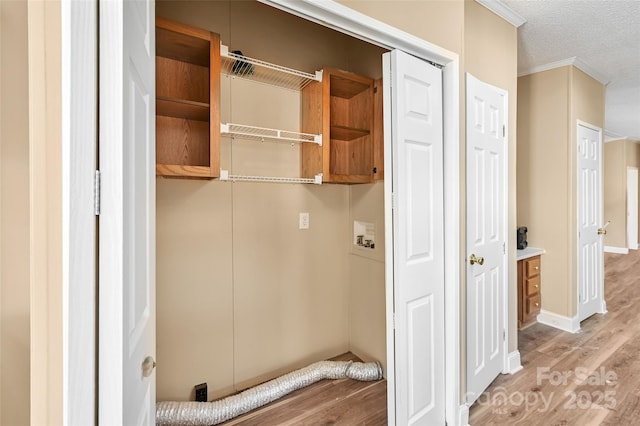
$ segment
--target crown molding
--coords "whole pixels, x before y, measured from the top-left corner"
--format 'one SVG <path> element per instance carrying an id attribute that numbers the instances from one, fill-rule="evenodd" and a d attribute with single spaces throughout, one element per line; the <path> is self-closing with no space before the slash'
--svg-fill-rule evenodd
<path id="1" fill-rule="evenodd" d="M 587 74 L 605 86 L 610 82 L 610 77 L 606 74 L 597 70 L 578 57 L 571 57 L 566 59 L 530 68 L 522 71 L 518 73 L 518 77 L 520 77 L 536 73 L 554 69 L 566 66 L 574 66 Z"/>
<path id="2" fill-rule="evenodd" d="M 499 0 L 475 0 L 479 3 L 517 28 L 523 25 L 527 20 L 524 18 L 508 6 L 503 3 Z"/>
<path id="3" fill-rule="evenodd" d="M 609 131 L 605 129 L 604 132 L 604 143 L 607 143 L 617 141 L 625 141 L 640 144 L 640 139 L 637 139 L 633 137 L 627 136 L 622 136 L 616 133 L 612 132 Z"/>
<path id="4" fill-rule="evenodd" d="M 625 140 L 629 139 L 625 136 L 619 134 L 606 129 L 604 129 L 604 141 L 605 143 L 613 141 L 621 140 Z"/>
<path id="5" fill-rule="evenodd" d="M 598 70 L 586 63 L 580 58 L 576 58 L 574 65 L 575 66 L 590 76 L 598 81 L 605 86 L 611 81 L 611 77 L 605 73 Z"/>

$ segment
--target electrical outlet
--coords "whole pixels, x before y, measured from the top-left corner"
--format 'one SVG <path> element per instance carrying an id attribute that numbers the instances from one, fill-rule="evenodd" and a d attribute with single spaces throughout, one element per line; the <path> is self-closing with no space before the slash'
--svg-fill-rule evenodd
<path id="1" fill-rule="evenodd" d="M 309 229 L 309 213 L 307 212 L 301 212 L 299 215 L 299 229 Z"/>
<path id="2" fill-rule="evenodd" d="M 194 388 L 195 390 L 195 401 L 200 402 L 206 402 L 208 397 L 207 394 L 207 382 L 196 385 Z"/>

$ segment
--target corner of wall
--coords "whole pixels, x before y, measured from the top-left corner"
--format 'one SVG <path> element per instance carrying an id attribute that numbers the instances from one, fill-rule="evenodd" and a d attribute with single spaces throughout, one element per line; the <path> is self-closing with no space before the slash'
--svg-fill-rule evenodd
<path id="1" fill-rule="evenodd" d="M 349 234 L 348 238 L 349 250 L 349 338 L 350 351 L 365 361 L 375 360 L 381 362 L 386 376 L 386 304 L 385 281 L 385 245 L 384 210 L 384 185 L 381 181 L 373 184 L 351 185 L 349 189 Z M 375 225 L 375 249 L 355 247 L 352 240 L 353 225 L 356 220 L 368 222 Z"/>
<path id="2" fill-rule="evenodd" d="M 29 244 L 30 239 L 29 206 L 28 88 L 27 19 L 28 7 L 27 2 L 0 2 L 0 105 L 0 402 L 0 424 L 28 424 L 30 420 L 29 407 L 30 388 L 29 384 L 30 376 L 29 285 L 30 281 Z"/>

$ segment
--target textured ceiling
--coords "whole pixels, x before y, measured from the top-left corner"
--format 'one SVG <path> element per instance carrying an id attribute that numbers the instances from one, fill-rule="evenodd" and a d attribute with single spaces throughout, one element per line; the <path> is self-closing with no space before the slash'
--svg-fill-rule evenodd
<path id="1" fill-rule="evenodd" d="M 594 71 L 607 82 L 605 113 L 605 132 L 611 137 L 626 137 L 640 141 L 640 0 L 504 0 L 500 1 L 527 20 L 518 30 L 518 66 L 520 74 L 541 66 L 575 57 Z"/>

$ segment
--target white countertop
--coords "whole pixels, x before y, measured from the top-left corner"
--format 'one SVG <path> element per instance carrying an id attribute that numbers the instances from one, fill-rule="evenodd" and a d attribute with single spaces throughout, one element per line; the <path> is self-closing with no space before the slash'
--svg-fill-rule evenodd
<path id="1" fill-rule="evenodd" d="M 516 259 L 518 261 L 539 255 L 544 254 L 545 250 L 540 248 L 528 247 L 526 248 L 521 250 L 517 250 Z"/>

